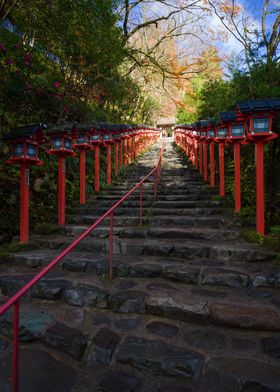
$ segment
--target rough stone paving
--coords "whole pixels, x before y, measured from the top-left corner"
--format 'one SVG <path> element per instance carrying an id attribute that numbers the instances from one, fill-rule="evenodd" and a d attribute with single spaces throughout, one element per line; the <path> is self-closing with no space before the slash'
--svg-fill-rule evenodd
<path id="1" fill-rule="evenodd" d="M 91 391 L 116 392 L 142 391 L 147 392 L 257 392 L 280 391 L 280 273 L 273 254 L 265 249 L 245 242 L 239 227 L 225 210 L 222 202 L 214 201 L 214 193 L 176 152 L 171 143 L 167 143 L 157 203 L 152 206 L 153 190 L 152 180 L 144 186 L 144 225 L 139 227 L 139 195 L 134 195 L 116 212 L 114 234 L 114 278 L 111 284 L 108 279 L 109 222 L 105 222 L 86 239 L 53 271 L 30 292 L 21 302 L 20 337 L 20 391 L 29 392 L 87 392 Z M 0 261 L 0 283 L 3 296 L 11 296 L 70 242 L 129 189 L 154 167 L 160 147 L 159 143 L 145 154 L 133 168 L 125 182 L 92 198 L 85 207 L 69 210 L 63 236 L 32 237 L 33 250 L 18 252 Z M 9 391 L 11 353 L 12 315 L 8 313 L 1 318 L 0 357 L 0 391 Z"/>

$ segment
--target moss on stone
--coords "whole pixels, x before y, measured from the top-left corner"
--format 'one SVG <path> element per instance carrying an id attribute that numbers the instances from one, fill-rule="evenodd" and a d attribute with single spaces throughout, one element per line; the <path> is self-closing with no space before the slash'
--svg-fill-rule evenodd
<path id="1" fill-rule="evenodd" d="M 32 242 L 27 243 L 27 244 L 14 241 L 1 247 L 0 254 L 0 259 L 2 259 L 6 257 L 9 257 L 10 254 L 33 249 L 38 247 Z"/>

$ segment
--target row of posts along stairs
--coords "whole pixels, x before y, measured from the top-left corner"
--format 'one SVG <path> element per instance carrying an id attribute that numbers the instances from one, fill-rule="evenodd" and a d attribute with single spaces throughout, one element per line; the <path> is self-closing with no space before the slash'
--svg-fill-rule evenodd
<path id="1" fill-rule="evenodd" d="M 280 391 L 280 273 L 272 252 L 244 240 L 241 228 L 233 222 L 221 201 L 215 201 L 214 192 L 178 153 L 171 142 L 167 142 L 158 190 L 157 202 L 153 204 L 153 178 L 143 186 L 143 226 L 139 226 L 139 192 L 134 193 L 115 213 L 114 231 L 113 281 L 109 282 L 109 219 L 96 229 L 25 297 L 21 300 L 20 339 L 20 392 L 90 392 L 94 391 L 113 392 L 143 391 L 148 392 L 257 392 Z M 59 235 L 33 236 L 31 243 L 35 248 L 1 257 L 0 272 L 1 299 L 3 303 L 21 287 L 80 233 L 104 213 L 155 166 L 160 148 L 159 142 L 142 156 L 124 182 L 94 196 L 87 205 L 68 211 L 67 224 Z M 0 319 L 0 392 L 10 391 L 12 336 L 12 313 L 7 313 Z"/>

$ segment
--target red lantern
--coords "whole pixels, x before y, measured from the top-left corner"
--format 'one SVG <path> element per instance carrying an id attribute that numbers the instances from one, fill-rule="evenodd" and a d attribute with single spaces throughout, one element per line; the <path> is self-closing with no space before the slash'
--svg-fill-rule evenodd
<path id="1" fill-rule="evenodd" d="M 65 225 L 65 188 L 66 186 L 65 181 L 66 173 L 65 158 L 71 156 L 77 155 L 73 152 L 72 145 L 72 135 L 73 125 L 64 125 L 62 126 L 54 127 L 50 133 L 49 132 L 51 143 L 51 150 L 47 151 L 51 155 L 57 156 L 59 160 L 58 171 L 58 225 Z"/>
<path id="2" fill-rule="evenodd" d="M 72 131 L 72 135 L 74 139 L 74 148 L 78 150 L 80 154 L 80 204 L 85 204 L 86 196 L 86 173 L 85 169 L 86 159 L 86 151 L 91 150 L 90 139 L 90 134 L 92 127 L 91 123 L 87 125 L 85 124 L 79 124 L 74 126 Z"/>
<path id="3" fill-rule="evenodd" d="M 38 166 L 44 163 L 39 159 L 38 154 L 39 145 L 45 142 L 43 131 L 47 126 L 43 124 L 31 124 L 29 125 L 14 129 L 7 134 L 6 134 L 5 138 L 11 142 L 11 158 L 6 162 L 9 164 L 18 164 L 21 166 L 20 171 L 20 181 L 21 185 L 20 190 L 20 242 L 24 243 L 28 242 L 29 236 L 29 166 Z"/>
<path id="4" fill-rule="evenodd" d="M 256 170 L 256 231 L 263 235 L 265 234 L 264 213 L 264 143 L 274 139 L 278 137 L 278 135 L 272 131 L 272 123 L 276 113 L 280 111 L 280 99 L 265 99 L 261 100 L 254 100 L 237 102 L 238 112 L 246 118 L 249 124 L 247 132 L 246 142 L 255 143 Z"/>

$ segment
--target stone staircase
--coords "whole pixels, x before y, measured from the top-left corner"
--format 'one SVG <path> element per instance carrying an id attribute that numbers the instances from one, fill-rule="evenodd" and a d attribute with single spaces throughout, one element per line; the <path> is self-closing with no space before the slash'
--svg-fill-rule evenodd
<path id="1" fill-rule="evenodd" d="M 20 338 L 21 342 L 21 391 L 87 392 L 92 391 L 115 392 L 137 391 L 150 392 L 257 392 L 280 391 L 280 278 L 279 267 L 274 261 L 274 254 L 263 248 L 246 242 L 239 227 L 225 210 L 223 202 L 214 200 L 214 194 L 193 170 L 185 164 L 169 143 L 165 152 L 157 202 L 153 205 L 153 184 L 151 179 L 143 188 L 143 226 L 139 226 L 139 194 L 132 195 L 115 213 L 113 273 L 113 282 L 108 281 L 109 261 L 109 221 L 105 221 L 32 290 L 21 302 Z M 2 259 L 0 267 L 0 286 L 4 296 L 11 296 L 79 234 L 90 225 L 154 167 L 159 149 L 158 144 L 143 156 L 123 184 L 114 186 L 109 193 L 102 192 L 93 198 L 86 206 L 68 211 L 68 223 L 59 236 L 33 236 L 34 249 L 16 253 Z M 0 351 L 0 392 L 9 390 L 12 325 L 12 314 L 8 313 L 0 321 L 1 330 Z"/>

